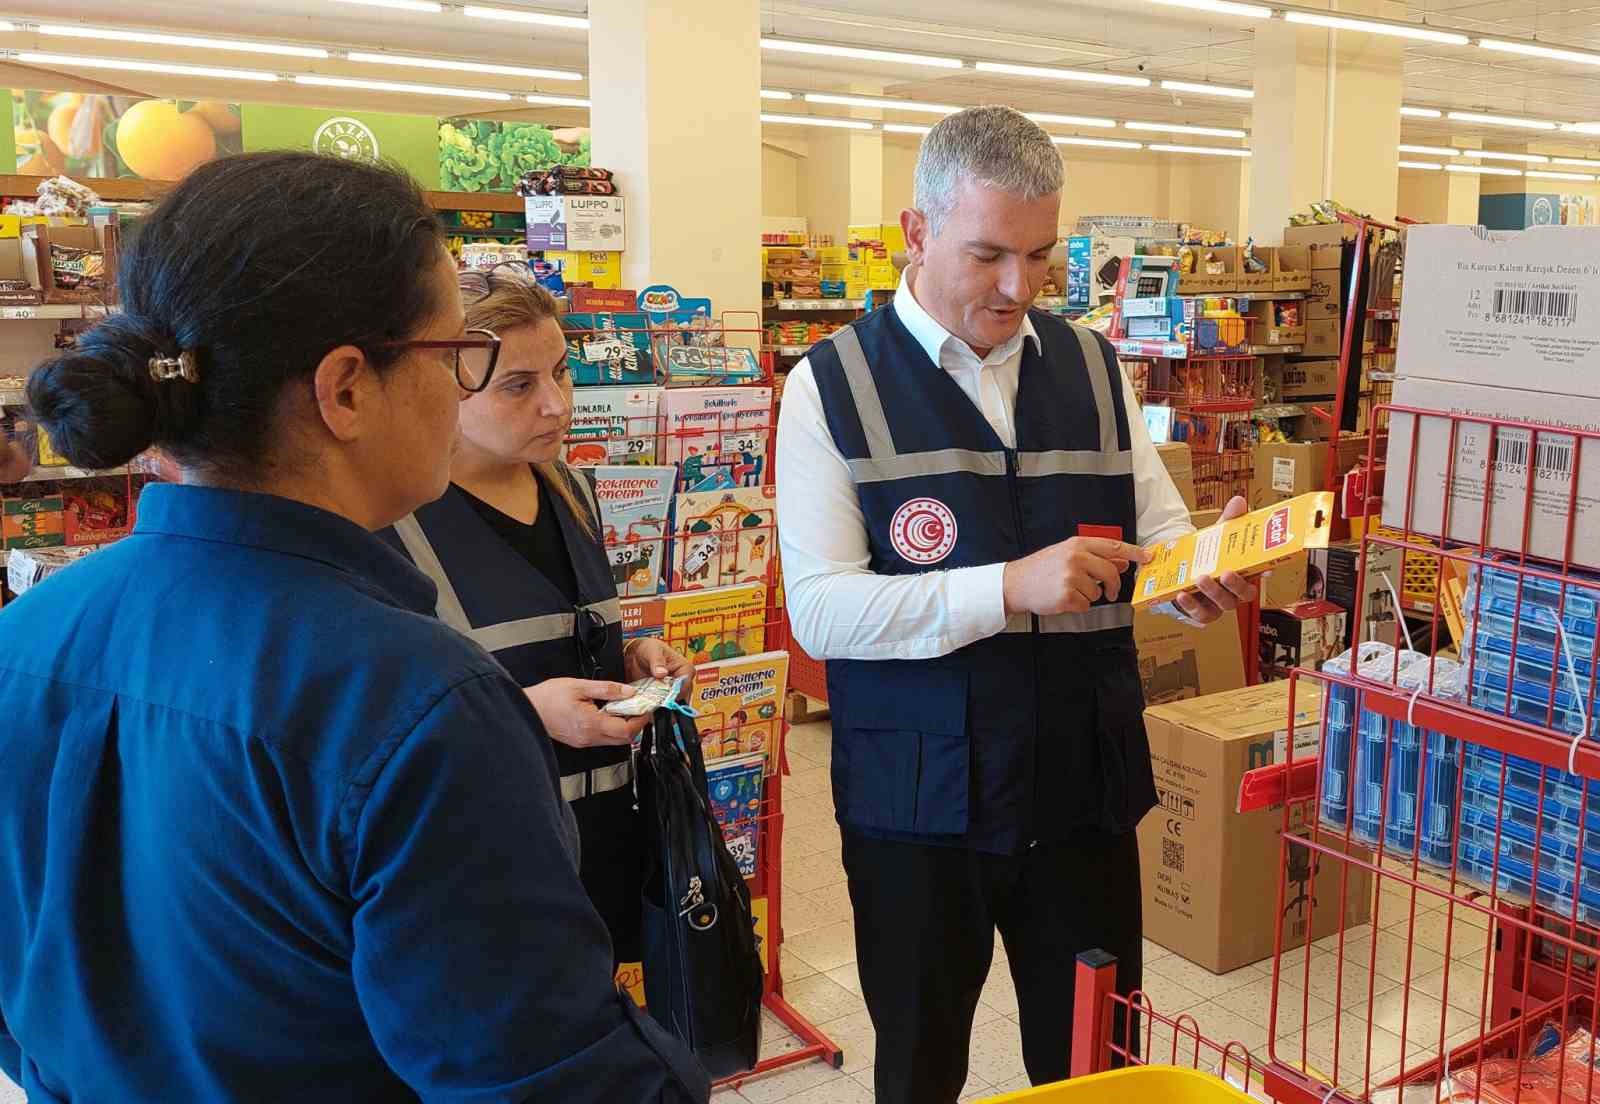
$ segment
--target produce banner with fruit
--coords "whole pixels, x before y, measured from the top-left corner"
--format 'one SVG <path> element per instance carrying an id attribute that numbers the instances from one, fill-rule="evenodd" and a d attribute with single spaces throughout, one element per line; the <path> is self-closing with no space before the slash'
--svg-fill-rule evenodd
<path id="1" fill-rule="evenodd" d="M 243 149 L 240 104 L 212 101 L 164 100 L 67 92 L 12 90 L 13 121 L 11 162 L 14 172 L 25 175 L 68 175 L 79 179 L 130 177 L 161 181 L 178 180 L 198 165 Z"/>
<path id="2" fill-rule="evenodd" d="M 438 119 L 434 117 L 264 104 L 247 104 L 243 106 L 244 149 L 248 151 L 276 149 L 306 149 L 352 158 L 389 161 L 403 167 L 426 189 L 439 189 Z"/>

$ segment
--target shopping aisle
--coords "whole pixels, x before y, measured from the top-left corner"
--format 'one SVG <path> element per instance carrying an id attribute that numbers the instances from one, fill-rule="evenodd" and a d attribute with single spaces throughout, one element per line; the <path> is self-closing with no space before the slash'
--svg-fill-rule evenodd
<path id="1" fill-rule="evenodd" d="M 789 1000 L 839 1044 L 846 1053 L 842 1071 L 813 1061 L 714 1095 L 715 1104 L 861 1104 L 872 1101 L 873 1032 L 859 992 L 852 922 L 829 783 L 830 737 L 826 723 L 792 728 L 787 749 L 792 774 L 785 779 L 783 964 Z M 1445 916 L 1441 899 L 1425 895 L 1417 901 L 1409 988 L 1405 984 L 1407 932 L 1412 911 L 1410 900 L 1387 882 L 1377 905 L 1378 937 L 1374 953 L 1371 924 L 1345 932 L 1343 990 L 1345 1012 L 1340 1067 L 1344 1082 L 1365 1022 L 1367 964 L 1375 959 L 1373 1010 L 1373 1084 L 1397 1072 L 1402 1027 L 1408 1027 L 1407 1066 L 1434 1048 L 1444 982 Z M 1239 1041 L 1265 1061 L 1272 992 L 1270 959 L 1219 976 L 1146 942 L 1145 976 L 1150 1003 L 1163 1015 L 1190 1014 L 1208 1038 Z M 1022 1059 L 1015 994 L 997 938 L 995 963 L 976 1015 L 966 1101 L 1029 1087 Z M 1318 942 L 1306 972 L 1304 951 L 1286 961 L 1279 1013 L 1279 1051 L 1299 1054 L 1301 1005 L 1308 1005 L 1310 1063 L 1324 1069 L 1332 1066 L 1338 940 L 1336 936 Z M 1458 910 L 1449 983 L 1451 1044 L 1470 1038 L 1478 1021 L 1487 936 L 1478 913 Z M 796 1047 L 799 1041 L 769 1016 L 763 1043 L 763 1056 Z M 1173 1038 L 1157 1031 L 1150 1046 L 1154 1060 L 1174 1061 Z M 1474 925 L 1486 938 L 1466 939 L 1461 925 Z M 1180 1045 L 1176 1064 L 1195 1064 Z"/>

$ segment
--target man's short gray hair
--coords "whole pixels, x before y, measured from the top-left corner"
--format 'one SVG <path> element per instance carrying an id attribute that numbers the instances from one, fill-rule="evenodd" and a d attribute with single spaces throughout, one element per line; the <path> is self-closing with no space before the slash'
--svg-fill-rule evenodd
<path id="1" fill-rule="evenodd" d="M 943 118 L 923 140 L 915 169 L 914 205 L 928 219 L 930 231 L 935 237 L 955 204 L 957 190 L 968 178 L 1031 201 L 1062 190 L 1064 177 L 1062 161 L 1047 133 L 1017 110 L 1005 106 L 993 105 L 967 109 Z"/>

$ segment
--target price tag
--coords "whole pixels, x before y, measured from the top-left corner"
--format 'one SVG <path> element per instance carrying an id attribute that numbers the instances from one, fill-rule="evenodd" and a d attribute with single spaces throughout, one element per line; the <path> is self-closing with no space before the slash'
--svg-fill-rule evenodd
<path id="1" fill-rule="evenodd" d="M 600 363 L 623 359 L 635 350 L 630 342 L 614 339 L 583 341 L 582 346 L 584 358 L 587 363 Z"/>

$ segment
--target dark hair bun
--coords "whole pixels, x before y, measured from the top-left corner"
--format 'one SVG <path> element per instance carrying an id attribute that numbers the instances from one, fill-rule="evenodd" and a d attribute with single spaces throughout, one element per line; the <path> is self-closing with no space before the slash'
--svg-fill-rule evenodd
<path id="1" fill-rule="evenodd" d="M 180 379 L 159 383 L 150 376 L 149 359 L 164 352 L 148 330 L 135 320 L 120 314 L 81 334 L 76 348 L 41 364 L 28 379 L 27 395 L 33 417 L 48 431 L 53 447 L 75 466 L 95 470 L 121 466 L 171 433 L 179 419 L 190 413 L 198 396 L 181 394 L 194 388 Z"/>

